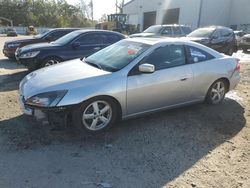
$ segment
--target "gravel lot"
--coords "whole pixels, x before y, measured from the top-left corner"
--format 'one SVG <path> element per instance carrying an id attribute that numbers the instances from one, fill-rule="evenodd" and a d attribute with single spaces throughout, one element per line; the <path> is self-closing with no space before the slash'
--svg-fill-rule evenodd
<path id="1" fill-rule="evenodd" d="M 163 112 L 121 122 L 108 132 L 97 136 L 79 133 L 73 128 L 54 129 L 48 125 L 41 125 L 29 117 L 22 115 L 17 98 L 17 91 L 19 82 L 27 73 L 25 68 L 6 59 L 0 51 L 0 179 L 0 187 L 7 188 L 25 187 L 40 188 L 58 188 L 70 187 L 75 188 L 117 187 L 121 188 L 188 187 L 228 187 L 232 188 L 241 187 L 250 188 L 250 98 L 249 94 L 250 88 L 250 55 L 240 52 L 234 55 L 244 60 L 241 66 L 242 74 L 241 82 L 235 91 L 230 93 L 223 104 L 216 106 L 211 106 L 203 104 L 199 104 L 187 107 Z M 0 36 L 0 50 L 2 51 L 3 43 L 11 38 Z"/>

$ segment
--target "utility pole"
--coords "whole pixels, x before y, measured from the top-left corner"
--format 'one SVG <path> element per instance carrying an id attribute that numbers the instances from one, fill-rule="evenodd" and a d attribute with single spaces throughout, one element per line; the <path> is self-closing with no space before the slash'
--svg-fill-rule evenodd
<path id="1" fill-rule="evenodd" d="M 200 27 L 201 23 L 202 10 L 203 6 L 203 0 L 200 0 L 200 4 L 199 11 L 198 20 L 197 27 Z"/>

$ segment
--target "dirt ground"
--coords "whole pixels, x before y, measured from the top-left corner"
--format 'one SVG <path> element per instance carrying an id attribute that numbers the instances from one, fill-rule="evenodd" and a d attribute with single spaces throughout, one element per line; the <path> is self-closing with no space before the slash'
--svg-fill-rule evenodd
<path id="1" fill-rule="evenodd" d="M 103 187 L 126 188 L 188 187 L 209 188 L 215 187 L 224 188 L 250 187 L 250 54 L 245 55 L 240 52 L 234 55 L 244 60 L 241 66 L 242 74 L 242 79 L 236 90 L 230 93 L 222 104 L 217 106 L 211 106 L 204 104 L 200 104 L 154 114 L 121 122 L 108 132 L 96 136 L 80 133 L 73 128 L 53 129 L 48 125 L 42 125 L 29 117 L 22 115 L 18 102 L 18 83 L 27 73 L 25 68 L 6 59 L 0 51 L 0 179 L 0 187 L 7 188 L 65 188 L 69 187 L 76 188 L 90 188 Z M 3 42 L 10 38 L 0 36 L 0 50 L 2 50 Z"/>

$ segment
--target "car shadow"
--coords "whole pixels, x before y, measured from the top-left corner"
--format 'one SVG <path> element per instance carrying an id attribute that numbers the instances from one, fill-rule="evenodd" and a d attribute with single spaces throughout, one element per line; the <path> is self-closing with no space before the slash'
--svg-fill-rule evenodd
<path id="1" fill-rule="evenodd" d="M 19 85 L 19 83 L 23 77 L 25 77 L 29 72 L 24 67 L 13 60 L 5 59 L 1 60 L 0 61 L 0 92 L 17 90 Z M 13 69 L 13 73 L 5 73 L 5 68 L 7 71 L 6 72 L 12 71 Z"/>
<path id="2" fill-rule="evenodd" d="M 149 115 L 120 122 L 114 127 L 108 131 L 97 135 L 92 135 L 85 133 L 81 133 L 73 128 L 58 130 L 51 129 L 50 125 L 43 125 L 39 124 L 30 118 L 22 115 L 14 118 L 2 121 L 0 127 L 0 136 L 5 138 L 4 146 L 6 150 L 30 150 L 52 145 L 58 146 L 67 144 L 81 148 L 78 152 L 86 157 L 91 156 L 95 156 L 97 152 L 106 157 L 102 157 L 102 161 L 103 169 L 115 171 L 122 171 L 125 177 L 119 177 L 120 184 L 127 181 L 126 177 L 140 177 L 142 181 L 136 186 L 143 187 L 161 187 L 180 175 L 193 166 L 194 164 L 207 155 L 217 147 L 229 140 L 239 133 L 246 123 L 244 116 L 244 108 L 237 102 L 227 98 L 221 105 L 211 106 L 212 105 L 199 104 Z M 91 158 L 91 164 L 99 164 L 99 157 Z M 147 175 L 152 173 L 152 177 Z"/>
<path id="3" fill-rule="evenodd" d="M 0 75 L 0 92 L 4 92 L 9 91 L 18 90 L 19 84 L 23 77 L 24 78 L 28 73 L 28 71 L 21 71 L 23 72 L 19 72 L 9 75 Z"/>

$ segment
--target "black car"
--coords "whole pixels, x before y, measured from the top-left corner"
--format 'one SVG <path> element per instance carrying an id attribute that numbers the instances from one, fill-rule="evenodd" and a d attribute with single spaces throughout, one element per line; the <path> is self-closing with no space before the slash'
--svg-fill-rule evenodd
<path id="1" fill-rule="evenodd" d="M 7 57 L 10 58 L 14 58 L 15 56 L 15 52 L 17 48 L 20 48 L 27 45 L 32 44 L 40 43 L 45 42 L 49 42 L 54 41 L 63 36 L 71 32 L 80 29 L 74 28 L 59 28 L 55 29 L 51 29 L 46 32 L 37 35 L 32 38 L 27 39 L 23 39 L 10 41 L 5 42 L 3 50 L 3 54 Z"/>
<path id="2" fill-rule="evenodd" d="M 224 53 L 228 55 L 231 55 L 238 50 L 237 46 L 237 42 L 233 30 L 229 28 L 221 26 L 212 26 L 210 27 L 200 28 L 190 33 L 186 38 L 195 42 L 197 42 L 209 47 L 221 53 Z"/>
<path id="3" fill-rule="evenodd" d="M 49 43 L 44 43 L 26 46 L 17 50 L 16 53 L 16 58 L 30 70 L 34 70 L 39 68 L 48 66 L 59 63 L 64 61 L 73 59 L 86 57 L 120 40 L 125 38 L 125 36 L 119 33 L 110 31 L 96 30 L 79 30 L 70 33 L 59 39 L 53 42 Z"/>
<path id="4" fill-rule="evenodd" d="M 180 37 L 185 36 L 190 33 L 192 32 L 192 31 L 191 27 L 182 25 L 178 25 L 174 24 L 172 25 L 155 25 L 151 26 L 145 30 L 141 33 L 134 34 L 129 36 L 130 38 L 139 37 Z"/>

